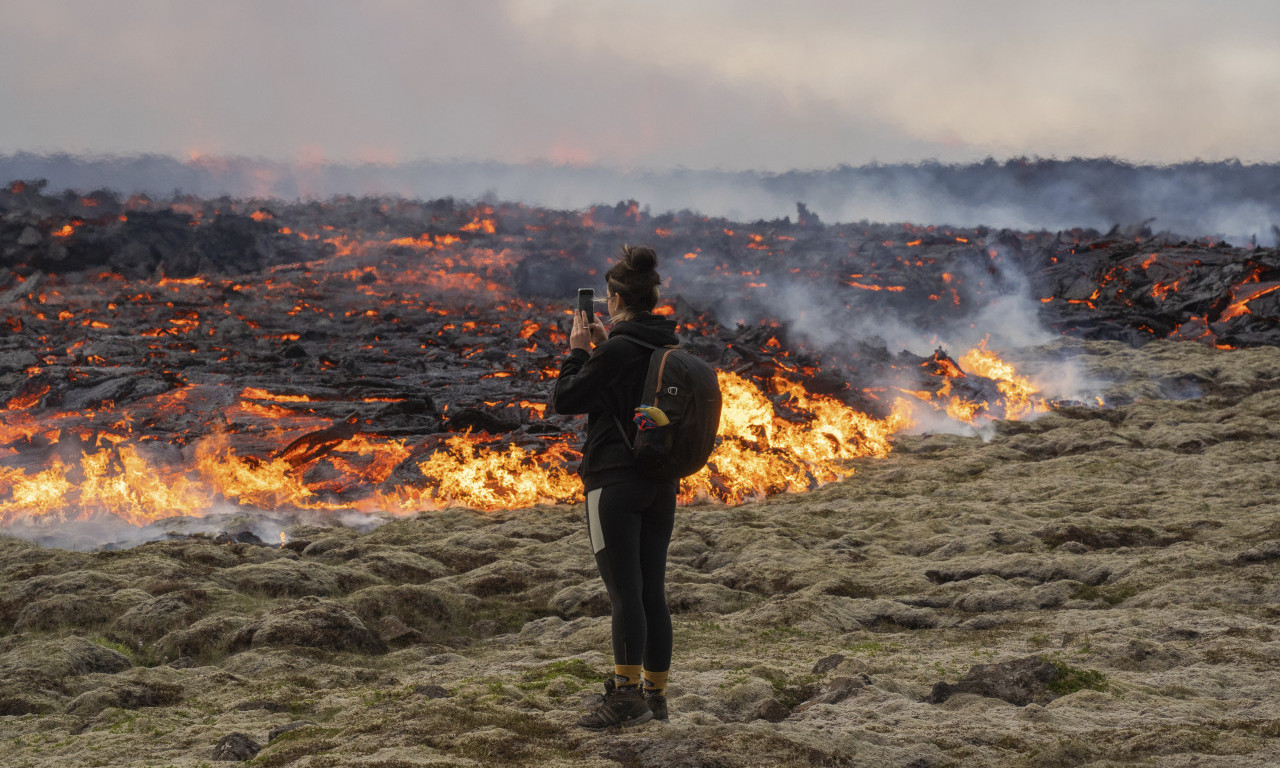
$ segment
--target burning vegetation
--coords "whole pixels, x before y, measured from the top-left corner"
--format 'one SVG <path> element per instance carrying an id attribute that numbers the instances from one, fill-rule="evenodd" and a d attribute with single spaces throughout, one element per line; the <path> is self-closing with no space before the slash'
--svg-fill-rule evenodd
<path id="1" fill-rule="evenodd" d="M 1270 343 L 1276 336 L 1280 280 L 1275 253 L 1155 238 L 1149 233 L 1037 233 L 860 224 L 826 226 L 801 206 L 799 219 L 743 224 L 685 213 L 651 216 L 633 202 L 570 213 L 515 205 L 352 197 L 292 205 L 274 201 L 120 198 L 108 192 L 47 197 L 38 184 L 14 182 L 0 197 L 0 525 L 34 524 L 109 515 L 137 524 L 230 508 L 409 513 L 457 504 L 487 510 L 575 500 L 581 487 L 573 473 L 580 422 L 549 413 L 544 404 L 567 344 L 572 291 L 595 282 L 620 242 L 654 242 L 673 298 L 659 310 L 676 316 L 685 346 L 718 365 L 725 400 L 719 445 L 705 470 L 684 482 L 683 500 L 735 502 L 827 482 L 850 474 L 852 459 L 887 455 L 893 435 L 925 416 L 970 423 L 1022 417 L 1054 407 L 1029 380 L 982 343 L 954 358 L 941 348 L 928 358 L 898 351 L 849 330 L 890 315 L 925 331 L 969 323 L 995 297 L 1029 281 L 1047 327 L 1088 338 L 1194 338 L 1222 346 Z M 839 338 L 820 343 L 776 311 L 778 295 L 798 288 L 811 291 L 810 321 L 822 318 Z"/>

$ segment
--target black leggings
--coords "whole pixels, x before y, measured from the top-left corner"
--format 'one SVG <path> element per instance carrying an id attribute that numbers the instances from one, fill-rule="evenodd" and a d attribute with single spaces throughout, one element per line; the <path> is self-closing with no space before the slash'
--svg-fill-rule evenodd
<path id="1" fill-rule="evenodd" d="M 636 480 L 613 484 L 588 492 L 587 499 L 589 533 L 597 564 L 611 601 L 614 664 L 644 666 L 648 671 L 661 672 L 669 670 L 672 651 L 672 627 L 665 594 L 665 573 L 667 550 L 673 530 L 677 483 Z"/>

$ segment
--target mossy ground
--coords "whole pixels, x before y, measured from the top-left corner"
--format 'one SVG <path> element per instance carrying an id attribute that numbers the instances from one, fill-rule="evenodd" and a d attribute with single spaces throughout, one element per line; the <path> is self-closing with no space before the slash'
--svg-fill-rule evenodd
<path id="1" fill-rule="evenodd" d="M 251 766 L 721 766 L 1268 766 L 1280 763 L 1280 553 L 1275 493 L 1280 461 L 1280 352 L 1078 344 L 1038 353 L 1048 361 L 1070 354 L 1113 379 L 1110 411 L 1079 409 L 1000 426 L 993 437 L 930 435 L 902 438 L 890 458 L 855 462 L 850 480 L 735 508 L 704 506 L 681 509 L 668 563 L 671 592 L 679 594 L 669 699 L 673 719 L 618 734 L 583 732 L 573 724 L 610 670 L 609 624 L 578 507 L 546 507 L 489 515 L 453 510 L 392 522 L 370 533 L 299 527 L 290 536 L 334 541 L 310 554 L 193 539 L 147 545 L 107 556 L 71 554 L 0 539 L 0 701 L 14 713 L 0 716 L 0 749 L 8 766 L 210 766 L 214 743 L 235 731 L 266 745 Z M 240 630 L 301 599 L 352 612 L 374 632 L 417 631 L 380 654 L 254 641 Z M 973 666 L 1033 655 L 1059 665 L 1051 703 L 1022 707 L 966 693 L 934 706 L 924 701 L 935 682 L 957 682 Z M 75 574 L 73 597 L 112 604 L 111 615 L 88 613 L 52 628 L 14 626 L 42 583 Z M 135 643 L 117 617 L 157 594 L 204 589 L 198 611 L 175 625 L 137 626 L 169 642 Z M 72 709 L 78 695 L 144 684 L 180 686 L 180 700 L 167 707 Z M 65 641 L 73 633 L 127 657 L 133 669 L 98 671 Z M 1173 403 L 1149 394 L 1189 370 L 1197 371 L 1204 397 Z M 171 669 L 176 634 L 202 621 L 207 634 L 184 638 L 195 665 Z M 273 584 L 270 594 L 236 577 L 246 563 Z M 835 703 L 811 703 L 842 679 L 858 681 Z M 387 562 L 424 563 L 441 573 L 427 579 L 424 565 L 400 579 Z M 304 720 L 313 722 L 266 743 L 271 728 Z M 309 583 L 324 594 L 299 598 Z"/>

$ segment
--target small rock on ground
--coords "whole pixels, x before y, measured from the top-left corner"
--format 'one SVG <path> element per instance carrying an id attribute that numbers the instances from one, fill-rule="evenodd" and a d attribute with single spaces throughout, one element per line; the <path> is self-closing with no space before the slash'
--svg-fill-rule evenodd
<path id="1" fill-rule="evenodd" d="M 245 761 L 253 758 L 263 747 L 245 734 L 237 732 L 222 737 L 213 749 L 212 758 L 216 761 Z"/>

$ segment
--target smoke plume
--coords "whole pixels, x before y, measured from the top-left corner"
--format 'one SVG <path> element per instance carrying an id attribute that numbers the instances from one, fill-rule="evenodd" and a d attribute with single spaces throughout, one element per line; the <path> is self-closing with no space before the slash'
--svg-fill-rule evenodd
<path id="1" fill-rule="evenodd" d="M 788 216 L 800 200 L 826 221 L 908 222 L 1052 231 L 1079 227 L 1106 230 L 1150 221 L 1152 230 L 1194 238 L 1213 236 L 1235 244 L 1277 244 L 1274 225 L 1280 222 L 1280 164 L 1190 163 L 1164 166 L 1136 165 L 1110 159 L 1015 159 L 963 165 L 923 164 L 873 165 L 780 173 L 672 170 L 628 171 L 605 167 L 485 162 L 412 162 L 393 165 L 293 163 L 238 157 L 204 157 L 188 161 L 157 155 L 111 157 L 21 153 L 0 156 L 0 179 L 48 179 L 51 190 L 110 188 L 124 193 L 171 194 L 174 190 L 207 198 L 221 196 L 317 200 L 337 195 L 397 195 L 413 198 L 501 199 L 554 208 L 577 209 L 634 198 L 653 211 L 690 210 L 742 221 Z"/>

